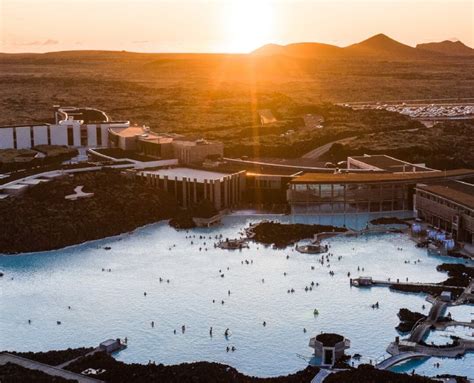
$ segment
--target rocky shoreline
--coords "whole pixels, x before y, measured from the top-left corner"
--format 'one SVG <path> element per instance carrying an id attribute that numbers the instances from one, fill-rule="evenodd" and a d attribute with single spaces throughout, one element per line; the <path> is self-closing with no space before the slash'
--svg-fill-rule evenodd
<path id="1" fill-rule="evenodd" d="M 152 382 L 187 383 L 219 383 L 223 382 L 236 383 L 310 383 L 319 372 L 319 368 L 310 366 L 298 372 L 285 376 L 265 378 L 255 377 L 242 374 L 234 368 L 226 365 L 210 362 L 197 362 L 175 365 L 126 363 L 118 361 L 105 352 L 98 352 L 94 354 L 85 356 L 74 361 L 65 368 L 78 374 L 87 369 L 105 369 L 103 373 L 96 378 L 108 383 L 135 383 Z M 378 370 L 369 365 L 361 365 L 357 368 L 351 368 L 331 374 L 325 381 L 332 383 L 378 383 L 382 382 L 401 383 L 436 383 L 433 379 L 423 376 L 402 374 L 386 371 Z M 32 382 L 51 383 L 70 381 L 14 365 L 10 363 L 0 367 L 0 380 L 4 383 Z M 21 356 L 45 363 L 49 361 L 53 366 L 81 355 L 85 355 L 87 348 L 81 348 L 37 353 L 16 353 Z M 462 378 L 457 378 L 456 382 L 463 383 Z"/>
<path id="2" fill-rule="evenodd" d="M 329 225 L 303 224 L 287 224 L 271 221 L 264 221 L 252 226 L 246 230 L 248 238 L 256 242 L 266 245 L 272 245 L 276 248 L 285 248 L 303 239 L 312 239 L 315 234 L 326 233 L 341 233 L 347 231 L 345 228 L 337 227 Z"/>
<path id="3" fill-rule="evenodd" d="M 418 312 L 414 312 L 410 310 L 405 308 L 401 308 L 397 314 L 401 322 L 396 326 L 396 330 L 400 333 L 409 333 L 417 322 L 422 319 L 426 319 L 426 315 L 422 314 Z"/>

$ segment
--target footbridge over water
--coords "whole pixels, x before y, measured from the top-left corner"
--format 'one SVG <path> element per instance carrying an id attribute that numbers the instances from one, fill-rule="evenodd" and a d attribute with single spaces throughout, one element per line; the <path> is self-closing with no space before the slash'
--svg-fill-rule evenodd
<path id="1" fill-rule="evenodd" d="M 416 359 L 429 357 L 429 355 L 422 353 L 418 352 L 414 352 L 408 351 L 410 352 L 403 352 L 396 355 L 390 356 L 390 357 L 375 365 L 376 368 L 381 370 L 385 370 L 395 365 L 412 359 Z"/>
<path id="2" fill-rule="evenodd" d="M 422 341 L 427 331 L 430 329 L 431 325 L 436 323 L 439 318 L 446 309 L 449 303 L 436 299 L 433 304 L 427 317 L 425 320 L 421 320 L 414 326 L 408 339 L 411 343 L 412 342 L 418 343 Z"/>

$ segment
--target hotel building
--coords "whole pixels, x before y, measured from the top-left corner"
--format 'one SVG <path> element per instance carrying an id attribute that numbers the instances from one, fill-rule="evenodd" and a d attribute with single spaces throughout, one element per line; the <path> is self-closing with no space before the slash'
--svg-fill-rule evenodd
<path id="1" fill-rule="evenodd" d="M 418 184 L 416 188 L 415 209 L 419 218 L 438 228 L 451 234 L 455 240 L 469 243 L 474 245 L 474 185 L 469 183 L 458 181 L 447 181 L 433 184 Z"/>
<path id="2" fill-rule="evenodd" d="M 107 147 L 109 142 L 109 128 L 125 128 L 129 126 L 129 121 L 110 121 L 107 115 L 103 112 L 99 110 L 91 108 L 59 107 L 54 108 L 55 119 L 54 123 L 6 126 L 0 127 L 0 149 L 26 149 L 41 145 L 61 145 L 80 148 L 97 147 Z"/>
<path id="3" fill-rule="evenodd" d="M 474 177 L 474 170 L 458 169 L 459 170 L 401 173 L 385 173 L 381 172 L 359 173 L 306 173 L 291 180 L 287 194 L 287 199 L 293 214 L 341 214 L 364 213 L 397 212 L 413 212 L 415 188 L 416 184 L 421 183 L 429 184 L 446 180 L 456 180 Z"/>

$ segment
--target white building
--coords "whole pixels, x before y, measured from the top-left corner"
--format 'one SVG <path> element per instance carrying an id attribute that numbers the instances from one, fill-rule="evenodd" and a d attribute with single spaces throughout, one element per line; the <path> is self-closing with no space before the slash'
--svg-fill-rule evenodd
<path id="1" fill-rule="evenodd" d="M 110 121 L 107 115 L 103 112 L 99 110 L 91 108 L 61 107 L 55 107 L 55 123 L 51 124 L 6 126 L 0 127 L 0 149 L 19 149 L 30 148 L 40 145 L 63 145 L 73 147 L 107 147 L 109 138 L 109 128 L 125 128 L 130 126 L 129 121 Z"/>

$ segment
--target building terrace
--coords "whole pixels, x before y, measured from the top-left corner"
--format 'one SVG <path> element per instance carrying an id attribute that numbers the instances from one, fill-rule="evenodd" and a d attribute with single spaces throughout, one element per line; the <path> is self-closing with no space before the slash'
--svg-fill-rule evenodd
<path id="1" fill-rule="evenodd" d="M 386 155 L 368 155 L 366 154 L 362 156 L 354 156 L 348 157 L 348 169 L 362 169 L 378 171 L 397 172 L 424 172 L 435 171 L 433 169 L 428 168 L 422 164 L 414 164 Z"/>
<path id="2" fill-rule="evenodd" d="M 331 184 L 338 183 L 373 183 L 396 182 L 400 183 L 407 182 L 409 183 L 427 181 L 441 181 L 444 179 L 462 179 L 474 177 L 474 169 L 456 169 L 454 170 L 425 172 L 419 173 L 381 173 L 377 172 L 371 173 L 339 173 L 335 172 L 331 173 L 305 173 L 300 176 L 293 178 L 291 184 L 321 183 L 327 183 Z"/>

